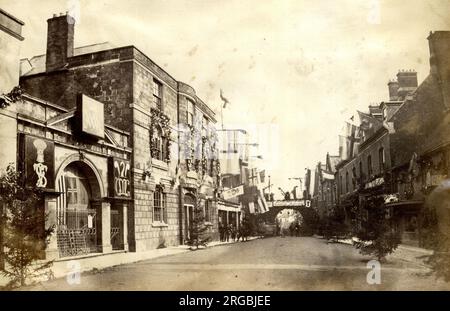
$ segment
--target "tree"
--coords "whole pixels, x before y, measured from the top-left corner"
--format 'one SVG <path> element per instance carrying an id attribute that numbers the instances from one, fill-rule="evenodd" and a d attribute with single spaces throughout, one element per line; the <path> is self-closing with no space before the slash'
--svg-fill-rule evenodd
<path id="1" fill-rule="evenodd" d="M 16 102 L 17 101 L 21 98 L 22 94 L 22 90 L 21 90 L 20 86 L 15 86 L 10 92 L 6 94 L 0 94 L 0 109 L 6 108 L 8 106 L 12 103 Z"/>
<path id="2" fill-rule="evenodd" d="M 187 240 L 187 244 L 193 249 L 197 250 L 201 246 L 207 247 L 208 242 L 211 240 L 211 235 L 210 235 L 208 226 L 205 223 L 205 219 L 203 211 L 200 206 L 200 199 L 198 199 L 193 211 L 193 217 L 189 231 L 189 236 Z"/>
<path id="3" fill-rule="evenodd" d="M 329 240 L 337 242 L 340 238 L 344 238 L 350 233 L 350 229 L 345 220 L 345 214 L 342 208 L 335 206 L 329 215 L 325 216 L 322 221 L 323 225 L 322 228 L 324 237 Z"/>
<path id="4" fill-rule="evenodd" d="M 299 235 L 302 236 L 311 236 L 316 233 L 318 233 L 320 225 L 320 219 L 318 214 L 317 211 L 311 208 L 307 207 L 302 207 L 304 208 L 300 208 L 300 213 L 302 217 L 302 222 L 300 226 Z"/>
<path id="5" fill-rule="evenodd" d="M 450 194 L 447 187 L 441 186 L 432 191 L 428 198 L 424 207 L 421 212 L 420 218 L 421 244 L 423 247 L 430 248 L 433 252 L 425 261 L 431 268 L 437 278 L 441 278 L 450 283 L 450 216 L 448 212 L 448 202 L 450 202 Z"/>
<path id="6" fill-rule="evenodd" d="M 381 197 L 376 197 L 368 200 L 365 207 L 369 216 L 362 220 L 360 228 L 356 230 L 356 236 L 359 240 L 354 242 L 354 246 L 364 255 L 374 255 L 380 261 L 384 261 L 386 256 L 391 253 L 397 248 L 401 241 L 400 234 L 394 228 L 391 223 L 391 219 L 384 204 L 384 199 Z"/>
<path id="7" fill-rule="evenodd" d="M 22 177 L 15 169 L 11 163 L 7 168 L 6 173 L 0 176 L 0 203 L 3 207 L 2 219 L 1 223 L 3 226 L 3 243 L 4 249 L 3 258 L 5 265 L 2 271 L 3 275 L 9 278 L 8 288 L 12 288 L 25 285 L 28 280 L 47 274 L 46 269 L 50 267 L 52 263 L 51 261 L 41 264 L 35 262 L 42 259 L 45 247 L 54 228 L 45 229 L 45 224 L 46 216 L 43 209 L 42 196 L 36 189 L 29 189 L 23 186 Z"/>

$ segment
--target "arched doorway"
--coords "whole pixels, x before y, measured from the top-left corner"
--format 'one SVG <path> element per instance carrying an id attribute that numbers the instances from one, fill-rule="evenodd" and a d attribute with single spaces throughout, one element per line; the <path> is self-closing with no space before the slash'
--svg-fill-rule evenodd
<path id="1" fill-rule="evenodd" d="M 98 252 L 99 232 L 100 223 L 97 216 L 97 212 L 101 196 L 100 181 L 92 168 L 84 161 L 79 160 L 71 162 L 66 166 L 61 169 L 57 179 L 57 190 L 60 194 L 57 200 L 57 225 L 56 229 L 58 249 L 60 257 L 74 256 Z"/>

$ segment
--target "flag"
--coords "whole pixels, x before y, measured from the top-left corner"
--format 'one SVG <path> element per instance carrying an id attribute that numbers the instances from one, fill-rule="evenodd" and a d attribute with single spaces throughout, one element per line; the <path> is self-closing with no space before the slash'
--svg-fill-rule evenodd
<path id="1" fill-rule="evenodd" d="M 226 108 L 226 106 L 229 102 L 229 100 L 223 96 L 223 92 L 221 88 L 220 91 L 220 97 L 223 102 L 223 108 Z"/>
<path id="2" fill-rule="evenodd" d="M 306 196 L 309 197 L 310 193 L 311 174 L 311 170 L 308 168 L 306 173 L 305 176 L 305 188 Z"/>
<path id="3" fill-rule="evenodd" d="M 360 128 L 362 131 L 365 138 L 369 137 L 374 134 L 377 130 L 381 128 L 383 125 L 382 121 L 377 119 L 374 117 L 368 114 L 358 111 L 359 116 L 361 124 L 360 123 Z"/>
<path id="4" fill-rule="evenodd" d="M 255 213 L 255 209 L 254 202 L 249 202 L 248 204 L 249 208 L 249 212 L 250 214 L 254 214 Z"/>
<path id="5" fill-rule="evenodd" d="M 269 209 L 266 201 L 264 196 L 259 190 L 258 193 L 258 203 L 260 212 L 263 213 L 267 212 Z"/>
<path id="6" fill-rule="evenodd" d="M 351 158 L 353 157 L 354 153 L 354 149 L 355 141 L 357 140 L 356 135 L 357 137 L 357 126 L 353 124 L 351 124 L 350 129 L 350 134 L 348 138 L 350 142 L 349 143 L 349 152 L 348 157 Z"/>
<path id="7" fill-rule="evenodd" d="M 341 160 L 346 160 L 350 158 L 351 157 L 351 153 L 352 143 L 351 139 L 349 136 L 345 136 L 339 135 L 339 154 L 341 158 Z"/>
<path id="8" fill-rule="evenodd" d="M 62 225 L 66 224 L 66 213 L 67 201 L 66 186 L 65 179 L 65 175 L 63 172 L 57 182 L 57 190 L 60 194 L 57 199 L 57 219 L 58 224 L 62 224 Z"/>
<path id="9" fill-rule="evenodd" d="M 265 182 L 265 170 L 263 170 L 259 172 L 260 176 L 260 182 L 263 183 Z"/>

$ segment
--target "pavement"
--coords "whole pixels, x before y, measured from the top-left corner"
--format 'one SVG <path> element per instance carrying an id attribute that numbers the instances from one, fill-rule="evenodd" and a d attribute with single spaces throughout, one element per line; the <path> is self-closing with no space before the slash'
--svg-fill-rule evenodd
<path id="1" fill-rule="evenodd" d="M 195 251 L 186 250 L 175 254 L 168 254 L 164 256 L 87 272 L 81 274 L 79 284 L 68 281 L 66 277 L 23 288 L 22 290 L 197 290 L 359 290 L 450 290 L 450 284 L 436 279 L 422 262 L 418 261 L 413 252 L 404 247 L 403 254 L 388 257 L 387 262 L 381 264 L 379 284 L 368 284 L 367 277 L 371 269 L 366 266 L 372 258 L 360 255 L 351 245 L 340 243 L 329 243 L 325 240 L 313 237 L 274 237 L 211 247 Z"/>
<path id="2" fill-rule="evenodd" d="M 174 255 L 191 251 L 189 246 L 185 245 L 179 245 L 181 246 L 170 247 L 141 252 L 133 252 L 117 251 L 106 254 L 88 254 L 83 256 L 71 257 L 66 257 L 56 260 L 46 274 L 34 281 L 42 283 L 50 279 L 65 278 L 76 269 L 80 272 L 96 272 L 110 267 L 142 261 L 170 255 Z M 237 243 L 239 243 L 231 240 L 229 241 L 212 241 L 208 243 L 208 247 Z M 0 289 L 8 283 L 8 281 L 4 276 L 0 274 Z M 248 237 L 249 241 L 260 238 L 258 237 Z M 37 261 L 36 266 L 44 263 L 44 261 Z"/>

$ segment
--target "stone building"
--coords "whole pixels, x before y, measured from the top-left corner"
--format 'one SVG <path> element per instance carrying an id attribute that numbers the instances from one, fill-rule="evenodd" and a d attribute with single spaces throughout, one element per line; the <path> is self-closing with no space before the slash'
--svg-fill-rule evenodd
<path id="1" fill-rule="evenodd" d="M 316 208 L 320 218 L 322 217 L 331 215 L 333 208 L 336 204 L 337 198 L 336 184 L 335 177 L 336 169 L 336 165 L 340 159 L 339 156 L 331 156 L 327 153 L 325 164 L 318 162 L 315 172 L 313 195 L 313 207 Z"/>
<path id="2" fill-rule="evenodd" d="M 389 100 L 378 105 L 369 107 L 369 114 L 360 114 L 361 125 L 359 127 L 361 134 L 358 138 L 357 154 L 337 164 L 339 205 L 346 210 L 349 219 L 357 222 L 358 217 L 370 218 L 370 211 L 364 209 L 365 202 L 374 197 L 384 197 L 386 212 L 392 220 L 393 225 L 402 235 L 403 244 L 423 245 L 420 232 L 421 212 L 430 195 L 434 192 L 443 190 L 449 173 L 449 151 L 448 146 L 449 120 L 448 115 L 449 111 L 450 67 L 447 55 L 450 49 L 450 32 L 439 31 L 430 33 L 428 38 L 430 49 L 430 73 L 419 86 L 417 82 L 417 73 L 413 71 L 400 71 L 397 75 L 397 79 L 388 83 Z M 450 224 L 445 205 L 439 212 L 439 221 Z"/>
<path id="3" fill-rule="evenodd" d="M 134 46 L 114 47 L 107 43 L 74 48 L 74 32 L 75 20 L 69 15 L 55 15 L 48 20 L 47 47 L 46 54 L 22 60 L 21 65 L 20 85 L 25 92 L 70 112 L 76 107 L 77 98 L 83 94 L 103 104 L 104 123 L 127 137 L 128 148 L 133 151 L 129 154 L 130 176 L 130 198 L 127 211 L 127 243 L 130 251 L 143 251 L 166 246 L 182 244 L 188 239 L 194 208 L 199 205 L 209 214 L 211 235 L 217 232 L 217 217 L 215 193 L 217 187 L 218 165 L 213 127 L 215 122 L 214 112 L 197 96 L 195 90 L 187 84 L 178 81 Z"/>
<path id="4" fill-rule="evenodd" d="M 398 90 L 406 89 L 411 93 L 416 88 L 412 87 L 417 85 L 417 73 L 413 71 L 400 71 L 397 75 L 397 81 L 390 81 L 388 84 L 391 100 L 377 105 L 370 105 L 368 113 L 358 112 L 359 125 L 355 131 L 351 131 L 353 137 L 348 137 L 353 147 L 353 154 L 349 154 L 347 158 L 336 165 L 337 177 L 338 205 L 345 211 L 348 222 L 359 227 L 361 219 L 366 219 L 371 212 L 364 208 L 368 200 L 389 193 L 390 173 L 392 166 L 391 156 L 392 136 L 395 130 L 391 120 L 392 117 L 410 93 L 404 93 L 400 97 Z M 409 79 L 404 79 L 405 75 Z"/>

